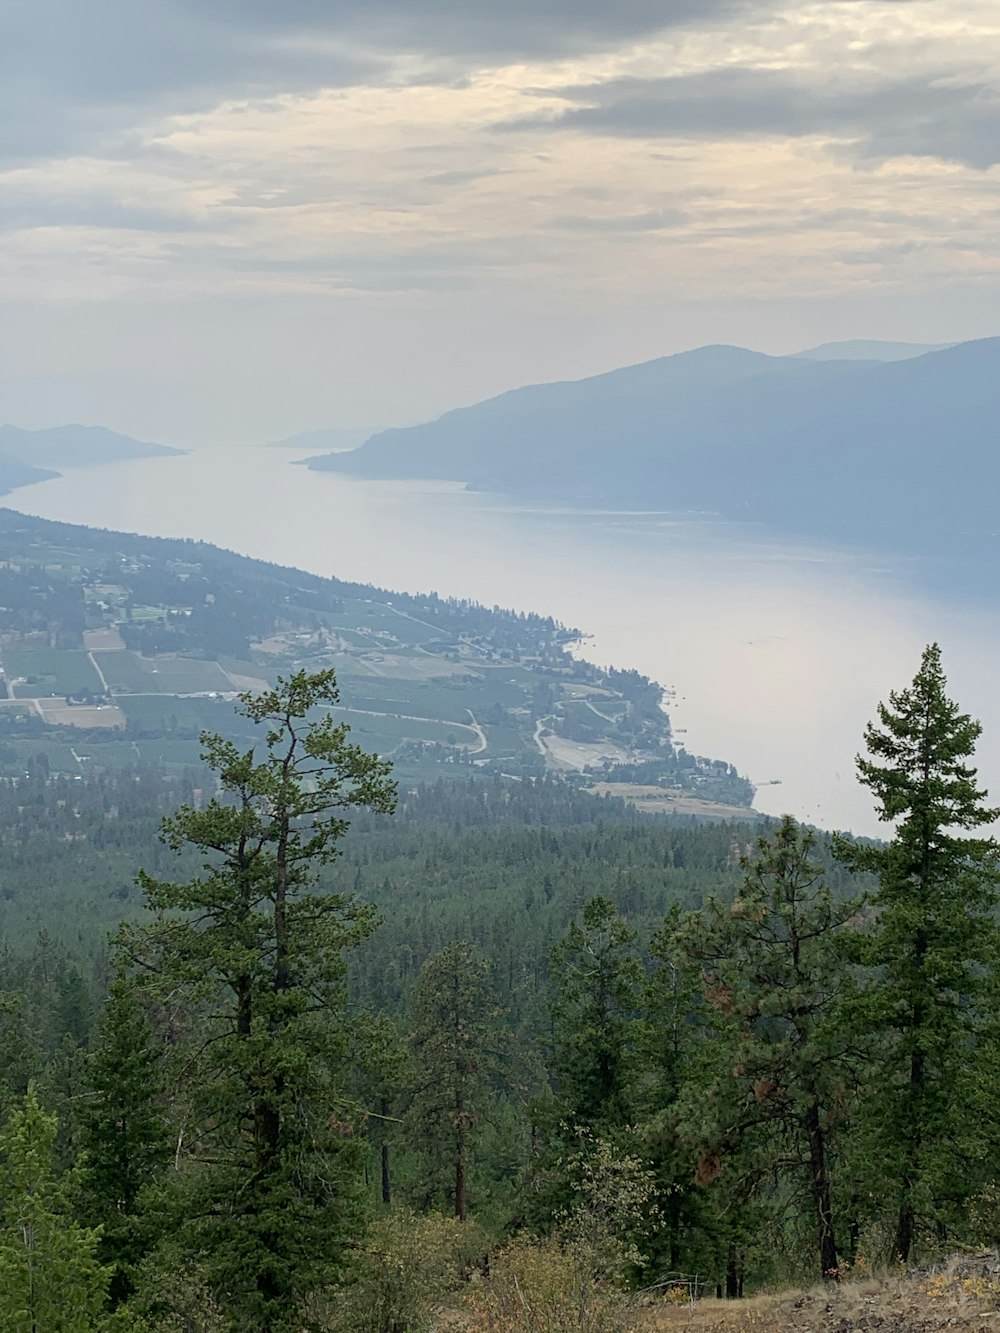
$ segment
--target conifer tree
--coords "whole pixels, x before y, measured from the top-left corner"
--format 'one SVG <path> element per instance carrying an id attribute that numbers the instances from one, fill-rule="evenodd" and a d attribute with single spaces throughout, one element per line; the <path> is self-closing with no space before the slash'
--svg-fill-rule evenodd
<path id="1" fill-rule="evenodd" d="M 486 962 L 464 941 L 448 945 L 425 962 L 412 995 L 410 1048 L 415 1074 L 410 1115 L 412 1143 L 427 1165 L 426 1181 L 431 1187 L 428 1203 L 438 1191 L 450 1200 L 455 1217 L 464 1220 L 468 1211 L 469 1173 L 491 1077 L 497 1070 L 500 1056 L 499 1011 Z"/>
<path id="2" fill-rule="evenodd" d="M 203 756 L 215 773 L 220 791 L 201 810 L 185 806 L 164 821 L 162 838 L 175 850 L 191 846 L 203 855 L 203 873 L 185 885 L 140 878 L 157 921 L 124 941 L 146 973 L 146 984 L 168 1010 L 179 1096 L 174 1110 L 180 1242 L 204 1257 L 204 1270 L 241 1333 L 274 1333 L 295 1326 L 302 1296 L 333 1276 L 339 1256 L 359 1225 L 359 1142 L 353 1137 L 357 1113 L 344 1094 L 350 1045 L 342 954 L 374 929 L 373 911 L 347 896 L 316 890 L 317 868 L 337 857 L 352 807 L 390 812 L 395 802 L 388 764 L 348 741 L 349 729 L 329 711 L 340 699 L 332 670 L 280 679 L 274 689 L 241 696 L 243 714 L 265 729 L 262 748 L 245 751 L 217 734 L 202 735 Z"/>
<path id="3" fill-rule="evenodd" d="M 610 900 L 597 894 L 585 903 L 580 924 L 572 921 L 564 939 L 555 946 L 551 959 L 556 998 L 553 1003 L 554 1067 L 557 1100 L 565 1121 L 592 1129 L 614 1128 L 629 1122 L 630 1081 L 634 1072 L 633 1051 L 640 1000 L 642 972 L 634 951 L 636 934 L 621 917 Z"/>
<path id="4" fill-rule="evenodd" d="M 43 1112 L 32 1085 L 21 1106 L 12 1112 L 0 1140 L 0 1333 L 95 1333 L 103 1324 L 108 1274 L 97 1259 L 98 1232 L 81 1227 L 73 1219 L 64 1184 L 54 1172 L 53 1151 L 57 1128 L 56 1118 Z"/>
<path id="5" fill-rule="evenodd" d="M 997 818 L 969 763 L 982 727 L 948 698 L 939 645 L 933 643 L 923 653 L 920 670 L 909 687 L 892 693 L 864 734 L 869 758 L 857 758 L 860 780 L 874 793 L 879 818 L 895 827 L 888 845 L 857 845 L 841 839 L 837 853 L 849 866 L 876 875 L 875 911 L 861 959 L 874 972 L 854 1018 L 867 1032 L 881 1034 L 880 1070 L 870 1078 L 873 1157 L 885 1172 L 880 1186 L 895 1202 L 894 1257 L 906 1263 L 922 1228 L 942 1243 L 959 1222 L 999 1143 L 995 1090 L 984 1076 L 993 1043 L 982 1039 L 994 1016 L 991 996 L 1000 949 L 996 912 L 1000 882 L 1000 848 L 994 839 L 971 835 Z"/>
<path id="6" fill-rule="evenodd" d="M 633 1122 L 635 1085 L 639 1076 L 638 1044 L 642 973 L 635 951 L 635 934 L 606 897 L 597 894 L 584 902 L 579 921 L 571 921 L 564 937 L 551 949 L 551 1086 L 533 1103 L 533 1160 L 524 1208 L 535 1227 L 554 1227 L 572 1204 L 572 1183 L 565 1164 L 600 1141 L 618 1152 L 618 1139 Z M 635 1151 L 631 1140 L 627 1152 Z"/>
<path id="7" fill-rule="evenodd" d="M 100 1256 L 111 1268 L 110 1295 L 114 1306 L 126 1299 L 133 1289 L 136 1268 L 156 1241 L 154 1214 L 144 1198 L 156 1187 L 172 1154 L 165 1116 L 164 1057 L 156 1043 L 134 980 L 121 974 L 111 984 L 109 996 L 100 1019 L 97 1044 L 87 1071 L 88 1094 L 80 1116 L 83 1157 L 79 1172 L 80 1211 L 88 1221 L 101 1227 Z"/>
<path id="8" fill-rule="evenodd" d="M 636 1119 L 655 1186 L 660 1222 L 643 1240 L 643 1249 L 660 1270 L 677 1271 L 685 1267 L 711 1271 L 725 1245 L 711 1193 L 694 1182 L 696 1157 L 680 1131 L 678 1109 L 683 1089 L 697 1076 L 704 1054 L 706 1025 L 701 1016 L 703 1006 L 698 966 L 693 964 L 681 935 L 682 913 L 679 903 L 672 905 L 649 947 L 654 968 L 644 983 L 636 1043 L 641 1072 L 635 1094 Z"/>
<path id="9" fill-rule="evenodd" d="M 748 1185 L 777 1174 L 809 1197 L 821 1276 L 835 1276 L 839 1266 L 833 1210 L 831 1145 L 854 1081 L 853 1039 L 839 1021 L 851 983 L 844 948 L 860 905 L 858 900 L 835 902 L 811 856 L 816 839 L 786 816 L 772 835 L 759 838 L 754 858 L 743 858 L 744 883 L 733 902 L 710 899 L 703 911 L 689 916 L 678 935 L 682 946 L 700 966 L 706 1002 L 715 1015 L 714 1076 L 710 1084 L 692 1090 L 692 1133 L 702 1138 L 702 1153 L 718 1155 L 721 1170 L 726 1170 L 726 1157 L 742 1148 L 742 1166 Z"/>

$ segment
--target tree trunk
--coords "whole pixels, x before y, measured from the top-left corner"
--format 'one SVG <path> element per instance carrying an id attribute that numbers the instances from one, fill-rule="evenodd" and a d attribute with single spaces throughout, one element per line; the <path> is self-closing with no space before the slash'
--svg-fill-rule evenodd
<path id="1" fill-rule="evenodd" d="M 728 1252 L 726 1279 L 726 1299 L 739 1299 L 742 1294 L 743 1280 L 742 1269 L 735 1243 L 731 1243 Z"/>
<path id="2" fill-rule="evenodd" d="M 913 1243 L 915 1230 L 915 1211 L 913 1203 L 913 1191 L 915 1182 L 912 1159 L 912 1153 L 902 1180 L 902 1192 L 893 1247 L 893 1253 L 896 1260 L 903 1265 L 908 1263 Z"/>
<path id="3" fill-rule="evenodd" d="M 810 1166 L 810 1191 L 817 1220 L 821 1274 L 824 1280 L 837 1280 L 839 1265 L 833 1222 L 831 1190 L 826 1164 L 826 1152 L 825 1135 L 820 1120 L 819 1104 L 814 1102 L 805 1113 L 805 1127 L 809 1144 Z"/>
<path id="4" fill-rule="evenodd" d="M 455 1177 L 454 1200 L 454 1214 L 460 1221 L 464 1221 L 466 1216 L 465 1155 L 465 1117 L 464 1094 L 460 1081 L 455 1090 L 455 1114 L 456 1132 L 454 1165 Z"/>
<path id="5" fill-rule="evenodd" d="M 383 1118 L 381 1145 L 380 1149 L 381 1167 L 381 1195 L 383 1204 L 387 1206 L 391 1204 L 392 1198 L 390 1167 L 390 1153 L 385 1126 L 389 1111 L 389 1098 L 382 1097 L 380 1105 L 380 1113 Z"/>
<path id="6" fill-rule="evenodd" d="M 893 1249 L 894 1256 L 899 1263 L 908 1264 L 914 1240 L 916 1216 L 913 1198 L 918 1180 L 922 1142 L 921 1125 L 926 1089 L 926 1068 L 924 1050 L 918 1044 L 911 1054 L 909 1076 L 906 1092 L 906 1111 L 904 1126 L 907 1138 L 901 1184 L 900 1203 Z M 913 1006 L 912 1027 L 919 1043 L 926 1020 L 923 1005 L 918 1002 Z M 922 973 L 928 945 L 923 931 L 917 933 L 913 952 Z"/>

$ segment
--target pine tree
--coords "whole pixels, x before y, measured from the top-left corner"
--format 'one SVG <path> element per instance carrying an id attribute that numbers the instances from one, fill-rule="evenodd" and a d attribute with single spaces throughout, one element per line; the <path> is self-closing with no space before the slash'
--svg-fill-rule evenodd
<path id="1" fill-rule="evenodd" d="M 490 1080 L 499 1066 L 501 1042 L 498 1025 L 500 1014 L 486 963 L 463 941 L 445 947 L 426 961 L 415 986 L 411 1007 L 410 1049 L 415 1075 L 409 1118 L 412 1144 L 427 1165 L 428 1204 L 438 1191 L 450 1200 L 455 1216 L 463 1221 L 467 1216 L 470 1168 L 477 1139 L 477 1130 L 488 1094 Z"/>
<path id="2" fill-rule="evenodd" d="M 73 1220 L 64 1184 L 56 1175 L 53 1164 L 53 1150 L 57 1129 L 56 1117 L 44 1113 L 31 1086 L 21 1106 L 12 1113 L 0 1137 L 0 1261 L 0 1333 L 93 1333 L 103 1326 L 108 1273 L 97 1259 L 98 1232 L 81 1227 Z"/>
<path id="3" fill-rule="evenodd" d="M 743 1148 L 743 1169 L 750 1183 L 778 1176 L 804 1191 L 810 1201 L 820 1274 L 834 1277 L 839 1267 L 833 1212 L 831 1143 L 855 1078 L 853 1040 L 839 1022 L 851 981 L 844 955 L 860 905 L 858 900 L 835 902 L 811 856 L 816 840 L 786 816 L 772 835 L 759 838 L 754 858 L 743 858 L 744 885 L 731 904 L 711 899 L 704 909 L 688 918 L 677 937 L 689 956 L 700 965 L 706 1001 L 716 1015 L 715 1076 L 711 1085 L 694 1090 L 694 1130 L 703 1136 L 703 1153 L 718 1153 L 724 1170 L 726 1156 Z"/>
<path id="4" fill-rule="evenodd" d="M 875 911 L 861 960 L 873 971 L 855 1022 L 881 1037 L 881 1068 L 871 1079 L 872 1154 L 884 1172 L 882 1187 L 896 1202 L 894 1257 L 906 1263 L 922 1226 L 941 1244 L 959 1223 L 997 1145 L 998 1118 L 994 1090 L 983 1074 L 992 1043 L 982 1040 L 993 1018 L 991 992 L 1000 949 L 996 912 L 1000 882 L 1000 848 L 994 839 L 968 836 L 997 818 L 1000 811 L 989 808 L 969 763 L 982 727 L 947 697 L 939 647 L 934 643 L 924 651 L 920 669 L 909 688 L 893 691 L 864 735 L 869 758 L 857 758 L 860 779 L 874 794 L 880 819 L 895 826 L 888 845 L 855 845 L 841 839 L 837 853 L 849 866 L 876 875 Z"/>
<path id="5" fill-rule="evenodd" d="M 564 1121 L 596 1131 L 629 1123 L 630 1082 L 634 1067 L 635 1022 L 640 1006 L 642 972 L 634 951 L 636 934 L 621 917 L 610 900 L 597 894 L 584 904 L 581 923 L 571 922 L 567 934 L 552 950 L 552 970 L 556 992 L 553 1005 L 554 1067 L 557 1100 Z"/>
<path id="6" fill-rule="evenodd" d="M 100 1257 L 111 1268 L 110 1296 L 116 1306 L 132 1292 L 136 1268 L 155 1243 L 155 1221 L 143 1198 L 160 1180 L 172 1152 L 165 1119 L 163 1052 L 157 1046 L 134 980 L 123 974 L 114 980 L 99 1024 L 97 1045 L 87 1071 L 88 1096 L 83 1103 L 80 1139 L 83 1157 L 79 1173 L 80 1210 L 88 1221 L 101 1227 Z"/>
<path id="7" fill-rule="evenodd" d="M 712 1193 L 695 1183 L 696 1158 L 680 1131 L 678 1109 L 681 1093 L 700 1068 L 707 1027 L 701 1019 L 703 1004 L 698 967 L 693 965 L 681 936 L 682 912 L 679 904 L 673 904 L 649 946 L 654 969 L 645 980 L 636 1043 L 641 1073 L 634 1095 L 637 1125 L 642 1133 L 645 1154 L 655 1182 L 660 1223 L 642 1243 L 648 1259 L 661 1271 L 678 1271 L 685 1268 L 711 1272 L 725 1246 Z"/>
<path id="8" fill-rule="evenodd" d="M 185 806 L 164 821 L 163 838 L 175 850 L 191 846 L 203 855 L 203 873 L 185 885 L 140 878 L 158 921 L 125 939 L 167 1011 L 178 1087 L 183 1091 L 175 1109 L 180 1220 L 177 1235 L 192 1253 L 204 1254 L 204 1269 L 242 1333 L 295 1327 L 302 1296 L 328 1279 L 359 1225 L 360 1143 L 353 1134 L 358 1113 L 344 1094 L 350 1045 L 342 953 L 372 933 L 373 911 L 346 896 L 315 890 L 316 869 L 338 856 L 350 808 L 391 811 L 395 795 L 388 764 L 348 741 L 348 730 L 329 711 L 340 699 L 332 670 L 310 675 L 301 671 L 259 695 L 242 695 L 242 712 L 265 730 L 262 754 L 210 733 L 202 737 L 204 758 L 216 774 L 220 791 L 201 811 Z"/>
<path id="9" fill-rule="evenodd" d="M 618 1140 L 633 1122 L 636 1105 L 633 1095 L 639 1073 L 638 1044 L 642 973 L 635 951 L 635 935 L 608 898 L 596 894 L 584 903 L 579 921 L 571 921 L 565 936 L 552 947 L 550 962 L 553 993 L 550 1005 L 551 1039 L 550 1087 L 533 1103 L 533 1162 L 523 1210 L 533 1226 L 553 1229 L 572 1204 L 573 1182 L 566 1165 L 599 1143 L 630 1156 L 636 1148 L 630 1137 L 627 1149 Z"/>

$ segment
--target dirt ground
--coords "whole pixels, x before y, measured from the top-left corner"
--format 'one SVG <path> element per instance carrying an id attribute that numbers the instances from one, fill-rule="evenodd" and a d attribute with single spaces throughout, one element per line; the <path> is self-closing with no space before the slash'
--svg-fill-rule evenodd
<path id="1" fill-rule="evenodd" d="M 760 813 L 752 809 L 708 801 L 680 790 L 626 783 L 595 783 L 590 789 L 596 794 L 617 796 L 634 805 L 638 809 L 653 813 L 665 813 L 707 815 L 719 818 L 736 818 L 751 821 L 761 818 Z"/>
<path id="2" fill-rule="evenodd" d="M 909 1276 L 890 1276 L 846 1281 L 837 1287 L 756 1297 L 742 1302 L 707 1300 L 692 1306 L 649 1308 L 638 1326 L 646 1333 L 947 1333 L 1000 1330 L 1000 1256 L 991 1253 L 952 1260 L 940 1270 Z"/>
<path id="3" fill-rule="evenodd" d="M 115 728 L 124 729 L 126 724 L 125 716 L 117 706 L 108 704 L 99 706 L 79 705 L 67 705 L 63 699 L 43 698 L 33 701 L 47 724 L 89 729 L 94 728 Z"/>

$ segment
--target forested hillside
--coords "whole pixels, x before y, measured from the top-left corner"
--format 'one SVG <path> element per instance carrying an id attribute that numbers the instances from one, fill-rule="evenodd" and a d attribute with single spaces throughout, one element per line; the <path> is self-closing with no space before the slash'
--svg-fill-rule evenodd
<path id="1" fill-rule="evenodd" d="M 334 673 L 299 671 L 240 704 L 251 745 L 206 733 L 205 766 L 183 775 L 148 766 L 62 778 L 34 768 L 0 785 L 4 953 L 0 959 L 1 1275 L 7 1287 L 32 1273 L 27 1307 L 41 1315 L 71 1299 L 84 1329 L 307 1330 L 496 1329 L 626 1329 L 668 1293 L 729 1295 L 811 1275 L 834 1283 L 854 1269 L 997 1242 L 996 1182 L 1000 848 L 981 831 L 996 818 L 968 765 L 980 728 L 948 698 L 938 648 L 929 647 L 911 687 L 893 693 L 868 731 L 858 775 L 896 831 L 885 845 L 814 834 L 787 819 L 768 826 L 640 814 L 620 799 L 583 793 L 556 776 L 529 782 L 479 776 L 409 787 L 337 721 Z M 26 1252 L 25 1210 L 45 1245 Z"/>

